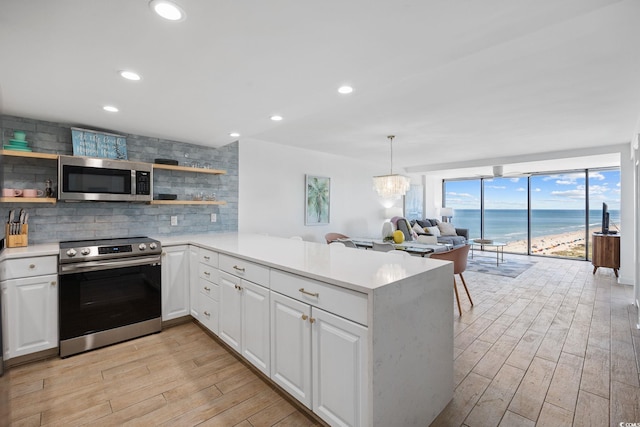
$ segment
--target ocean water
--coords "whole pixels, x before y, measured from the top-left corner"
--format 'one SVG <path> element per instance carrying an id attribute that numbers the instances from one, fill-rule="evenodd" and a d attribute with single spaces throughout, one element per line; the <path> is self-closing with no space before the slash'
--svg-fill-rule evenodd
<path id="1" fill-rule="evenodd" d="M 527 210 L 517 209 L 485 209 L 485 218 L 484 237 L 499 241 L 510 242 L 527 239 Z M 531 229 L 531 234 L 533 238 L 551 235 L 585 230 L 585 211 L 577 210 L 532 210 Z M 475 238 L 480 237 L 480 210 L 472 209 L 455 209 L 452 223 L 457 227 L 469 229 L 469 238 Z M 601 228 L 602 209 L 598 209 L 589 211 L 589 229 Z M 619 211 L 609 209 L 610 219 L 610 229 L 616 231 L 619 226 Z"/>

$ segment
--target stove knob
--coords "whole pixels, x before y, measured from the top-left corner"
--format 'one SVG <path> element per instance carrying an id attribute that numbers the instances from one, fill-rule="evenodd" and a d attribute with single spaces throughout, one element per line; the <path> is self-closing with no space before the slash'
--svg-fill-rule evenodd
<path id="1" fill-rule="evenodd" d="M 151 242 L 153 243 L 150 243 L 149 247 L 152 251 L 153 250 L 157 249 L 157 244 L 155 242 Z"/>
<path id="2" fill-rule="evenodd" d="M 66 250 L 66 255 L 70 257 L 74 257 L 77 253 L 73 248 Z"/>
<path id="3" fill-rule="evenodd" d="M 147 246 L 146 248 L 146 244 L 142 243 L 140 243 L 138 247 L 140 251 L 142 251 L 146 250 Z"/>
<path id="4" fill-rule="evenodd" d="M 84 256 L 89 255 L 90 253 L 90 249 L 88 248 L 82 248 L 81 250 L 81 254 Z"/>

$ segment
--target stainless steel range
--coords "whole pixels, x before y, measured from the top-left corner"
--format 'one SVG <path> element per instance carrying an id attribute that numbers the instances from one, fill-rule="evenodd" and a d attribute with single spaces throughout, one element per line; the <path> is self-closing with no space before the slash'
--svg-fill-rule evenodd
<path id="1" fill-rule="evenodd" d="M 161 242 L 147 237 L 70 241 L 60 243 L 59 264 L 59 316 L 60 356 L 63 357 L 160 331 L 162 326 L 161 315 Z"/>

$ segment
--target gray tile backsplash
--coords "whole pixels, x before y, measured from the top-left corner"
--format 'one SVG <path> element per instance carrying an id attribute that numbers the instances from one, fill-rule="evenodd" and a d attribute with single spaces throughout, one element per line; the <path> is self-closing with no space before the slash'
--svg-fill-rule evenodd
<path id="1" fill-rule="evenodd" d="M 219 175 L 163 170 L 154 170 L 154 194 L 165 193 L 177 194 L 179 199 L 189 199 L 194 192 L 215 193 L 217 199 L 226 201 L 226 205 L 154 205 L 120 202 L 61 202 L 54 204 L 1 203 L 2 212 L 23 208 L 30 212 L 29 244 L 43 243 L 77 239 L 140 236 L 145 235 L 159 237 L 164 235 L 201 234 L 238 231 L 238 142 L 217 148 L 206 147 L 181 142 L 121 133 L 116 130 L 105 130 L 127 136 L 128 159 L 152 163 L 157 158 L 177 159 L 181 165 L 195 161 L 201 164 L 210 163 L 213 168 L 227 170 L 226 175 Z M 4 115 L 1 122 L 3 143 L 7 143 L 12 137 L 14 130 L 25 130 L 32 151 L 72 155 L 71 127 L 91 128 L 87 126 L 62 124 Z M 30 188 L 45 189 L 45 179 L 51 179 L 57 189 L 57 164 L 55 160 L 38 159 L 4 156 L 0 167 L 2 188 Z M 178 216 L 178 226 L 170 226 L 171 216 Z M 217 223 L 210 222 L 211 213 L 217 213 Z"/>

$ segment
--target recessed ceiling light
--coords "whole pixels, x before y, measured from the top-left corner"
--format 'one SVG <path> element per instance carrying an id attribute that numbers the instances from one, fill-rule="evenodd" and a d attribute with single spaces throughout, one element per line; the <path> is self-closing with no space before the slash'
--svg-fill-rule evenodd
<path id="1" fill-rule="evenodd" d="M 119 109 L 118 108 L 114 106 L 106 105 L 107 106 L 103 106 L 103 110 L 104 110 L 108 112 L 114 112 L 114 113 L 119 111 Z"/>
<path id="2" fill-rule="evenodd" d="M 279 115 L 273 115 L 269 118 L 273 121 L 279 121 L 283 120 L 283 117 Z"/>
<path id="3" fill-rule="evenodd" d="M 344 94 L 349 94 L 353 92 L 353 88 L 351 86 L 345 85 L 343 86 L 341 86 L 338 90 L 339 93 Z"/>
<path id="4" fill-rule="evenodd" d="M 228 135 L 231 137 L 238 137 L 241 135 L 237 132 L 232 132 Z"/>
<path id="5" fill-rule="evenodd" d="M 125 78 L 125 79 L 133 81 L 137 81 L 141 80 L 141 76 L 138 74 L 132 71 L 125 70 L 121 70 L 119 73 L 121 77 Z"/>
<path id="6" fill-rule="evenodd" d="M 184 11 L 180 6 L 173 2 L 168 0 L 151 0 L 149 4 L 152 10 L 160 16 L 165 19 L 172 21 L 181 21 L 185 19 L 186 15 Z"/>

